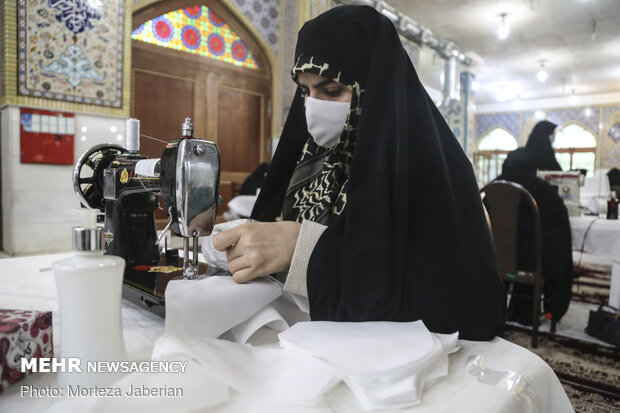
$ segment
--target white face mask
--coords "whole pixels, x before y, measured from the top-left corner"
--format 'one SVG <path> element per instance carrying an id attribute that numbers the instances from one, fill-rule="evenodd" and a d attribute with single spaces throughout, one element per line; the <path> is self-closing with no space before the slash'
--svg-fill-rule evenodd
<path id="1" fill-rule="evenodd" d="M 308 129 L 314 140 L 319 146 L 330 148 L 336 145 L 343 131 L 350 108 L 351 102 L 344 102 L 328 101 L 307 97 L 305 103 L 305 112 Z"/>

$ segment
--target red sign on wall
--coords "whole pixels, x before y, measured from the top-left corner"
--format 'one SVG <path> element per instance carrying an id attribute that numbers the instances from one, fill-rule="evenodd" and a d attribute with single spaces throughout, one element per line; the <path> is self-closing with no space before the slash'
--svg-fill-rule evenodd
<path id="1" fill-rule="evenodd" d="M 20 117 L 20 159 L 22 163 L 32 163 L 53 164 L 72 165 L 74 161 L 74 143 L 75 123 L 74 114 L 27 108 L 21 108 Z"/>

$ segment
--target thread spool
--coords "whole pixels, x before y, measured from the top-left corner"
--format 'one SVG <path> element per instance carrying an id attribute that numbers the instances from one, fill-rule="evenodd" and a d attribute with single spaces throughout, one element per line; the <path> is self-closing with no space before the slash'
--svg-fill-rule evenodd
<path id="1" fill-rule="evenodd" d="M 130 152 L 139 152 L 140 146 L 140 121 L 135 118 L 131 118 L 126 120 L 126 149 Z"/>

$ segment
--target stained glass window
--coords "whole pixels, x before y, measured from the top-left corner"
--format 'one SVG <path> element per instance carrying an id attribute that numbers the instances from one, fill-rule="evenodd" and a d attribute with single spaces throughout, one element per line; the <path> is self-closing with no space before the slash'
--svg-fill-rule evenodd
<path id="1" fill-rule="evenodd" d="M 131 38 L 137 40 L 156 45 L 193 54 L 209 57 L 217 60 L 252 69 L 259 69 L 258 64 L 249 49 L 236 32 L 209 8 L 203 5 L 190 7 L 170 12 L 146 22 L 133 32 Z"/>

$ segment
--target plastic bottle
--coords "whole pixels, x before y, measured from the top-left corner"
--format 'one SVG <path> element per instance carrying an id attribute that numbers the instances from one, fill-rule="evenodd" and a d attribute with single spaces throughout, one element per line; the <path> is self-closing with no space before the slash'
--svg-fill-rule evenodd
<path id="1" fill-rule="evenodd" d="M 76 226 L 73 230 L 73 242 L 74 256 L 54 263 L 53 268 L 58 294 L 60 318 L 60 358 L 76 357 L 80 359 L 80 372 L 71 372 L 59 373 L 58 380 L 61 385 L 103 385 L 111 383 L 120 377 L 118 373 L 101 373 L 99 368 L 94 371 L 89 371 L 87 362 L 100 362 L 121 361 L 126 359 L 126 354 L 122 330 L 121 307 L 122 284 L 125 261 L 118 256 L 104 255 L 104 237 L 102 228 L 85 229 Z"/>

